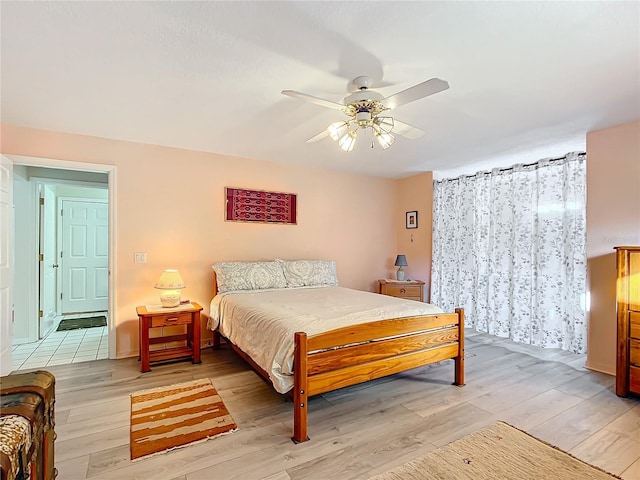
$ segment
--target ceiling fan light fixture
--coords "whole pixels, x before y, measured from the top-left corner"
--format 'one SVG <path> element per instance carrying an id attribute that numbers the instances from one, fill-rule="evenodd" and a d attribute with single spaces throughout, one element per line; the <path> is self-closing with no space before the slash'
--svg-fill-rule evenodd
<path id="1" fill-rule="evenodd" d="M 331 124 L 326 128 L 330 136 L 333 140 L 338 141 L 348 130 L 349 126 L 347 122 L 336 122 Z"/>
<path id="2" fill-rule="evenodd" d="M 384 112 L 449 89 L 449 83 L 439 78 L 432 78 L 389 96 L 384 97 L 381 93 L 370 89 L 374 83 L 370 77 L 360 76 L 352 81 L 356 89 L 339 103 L 291 90 L 282 90 L 281 94 L 327 108 L 340 111 L 348 116 L 348 120 L 330 124 L 325 130 L 306 141 L 315 142 L 328 136 L 335 140 L 344 151 L 351 151 L 354 147 L 358 129 L 364 131 L 365 141 L 371 141 L 372 148 L 375 143 L 371 135 L 375 136 L 379 144 L 385 149 L 389 147 L 394 142 L 395 138 L 391 133 L 398 122 L 399 129 L 395 133 L 405 138 L 414 139 L 420 138 L 425 132 L 417 128 L 399 121 L 395 122 L 392 117 L 381 116 Z"/>
<path id="3" fill-rule="evenodd" d="M 392 117 L 375 117 L 373 120 L 374 129 L 376 132 L 380 131 L 384 133 L 389 134 L 393 130 L 394 126 L 394 122 Z"/>
<path id="4" fill-rule="evenodd" d="M 347 152 L 352 151 L 354 147 L 356 139 L 356 131 L 348 131 L 339 139 L 338 143 L 341 149 Z"/>
<path id="5" fill-rule="evenodd" d="M 371 116 L 371 112 L 367 111 L 360 111 L 355 114 L 355 119 L 359 127 L 364 128 L 365 128 L 370 125 L 370 124 L 372 120 Z"/>
<path id="6" fill-rule="evenodd" d="M 387 149 L 388 148 L 392 145 L 395 140 L 394 136 L 388 133 L 384 132 L 376 132 L 375 135 L 377 140 L 379 144 L 383 149 Z"/>

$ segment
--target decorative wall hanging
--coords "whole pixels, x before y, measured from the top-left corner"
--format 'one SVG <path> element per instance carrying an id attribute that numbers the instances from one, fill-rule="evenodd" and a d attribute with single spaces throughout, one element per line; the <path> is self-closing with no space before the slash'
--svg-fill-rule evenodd
<path id="1" fill-rule="evenodd" d="M 410 212 L 406 212 L 406 228 L 409 229 L 413 229 L 418 228 L 418 212 L 416 211 L 408 211 Z"/>
<path id="2" fill-rule="evenodd" d="M 297 224 L 297 198 L 296 194 L 243 189 L 226 187 L 225 192 L 226 199 L 225 220 L 230 221 L 293 224 Z"/>

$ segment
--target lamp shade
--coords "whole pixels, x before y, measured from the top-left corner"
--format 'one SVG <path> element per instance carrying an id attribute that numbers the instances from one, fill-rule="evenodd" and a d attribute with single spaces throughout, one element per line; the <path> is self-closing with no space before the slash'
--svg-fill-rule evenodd
<path id="1" fill-rule="evenodd" d="M 397 266 L 401 267 L 404 266 L 408 266 L 407 260 L 405 255 L 397 255 L 396 260 L 394 265 Z"/>
<path id="2" fill-rule="evenodd" d="M 352 151 L 354 147 L 356 139 L 356 131 L 348 131 L 339 139 L 338 143 L 341 149 L 347 152 Z"/>
<path id="3" fill-rule="evenodd" d="M 396 138 L 392 135 L 384 132 L 379 132 L 381 133 L 375 133 L 375 136 L 378 142 L 383 149 L 387 149 L 388 148 L 392 145 Z"/>
<path id="4" fill-rule="evenodd" d="M 336 122 L 329 125 L 327 129 L 330 136 L 333 140 L 338 141 L 348 130 L 349 126 L 347 122 Z"/>
<path id="5" fill-rule="evenodd" d="M 394 126 L 394 122 L 393 118 L 389 117 L 382 117 L 378 116 L 373 121 L 373 127 L 375 131 L 379 133 L 381 132 L 389 134 L 393 130 Z"/>
<path id="6" fill-rule="evenodd" d="M 166 269 L 161 275 L 154 287 L 155 289 L 172 290 L 181 289 L 186 287 L 185 283 L 177 270 L 173 269 Z"/>

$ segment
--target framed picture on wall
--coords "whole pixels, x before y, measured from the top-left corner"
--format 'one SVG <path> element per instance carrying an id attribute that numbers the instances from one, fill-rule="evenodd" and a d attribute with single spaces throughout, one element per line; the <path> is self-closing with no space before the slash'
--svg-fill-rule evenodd
<path id="1" fill-rule="evenodd" d="M 406 227 L 407 229 L 411 229 L 418 228 L 418 212 L 416 211 L 410 211 L 406 212 Z"/>

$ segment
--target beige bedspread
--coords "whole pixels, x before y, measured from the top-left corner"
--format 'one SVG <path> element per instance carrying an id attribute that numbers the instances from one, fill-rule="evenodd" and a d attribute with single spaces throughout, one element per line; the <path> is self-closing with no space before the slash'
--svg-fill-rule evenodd
<path id="1" fill-rule="evenodd" d="M 442 309 L 430 304 L 335 286 L 325 286 L 222 293 L 215 296 L 211 302 L 209 328 L 214 329 L 219 325 L 220 332 L 245 352 L 262 368 L 268 373 L 275 389 L 282 394 L 293 388 L 293 367 L 294 333 L 300 331 L 312 335 L 346 326 L 378 320 L 429 314 L 443 313 Z"/>

